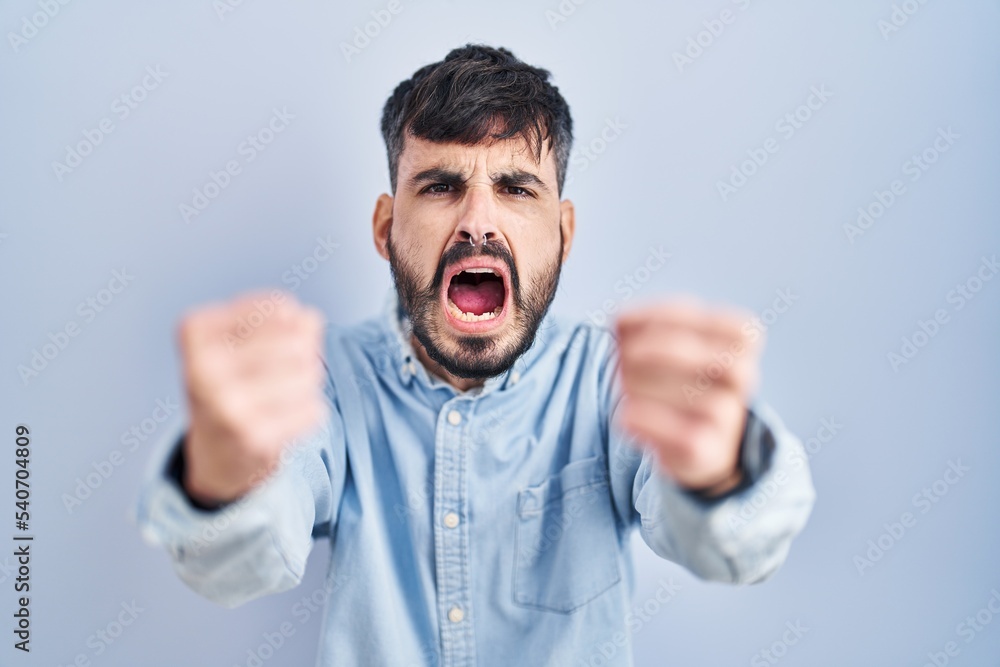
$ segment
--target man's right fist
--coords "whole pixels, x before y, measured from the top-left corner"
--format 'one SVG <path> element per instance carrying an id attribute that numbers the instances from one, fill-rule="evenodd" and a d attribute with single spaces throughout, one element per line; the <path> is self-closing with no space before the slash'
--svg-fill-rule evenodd
<path id="1" fill-rule="evenodd" d="M 250 293 L 230 303 L 206 306 L 186 314 L 177 328 L 191 423 L 184 442 L 185 471 L 183 485 L 189 496 L 207 506 L 236 500 L 277 468 L 285 442 L 306 435 L 321 423 L 327 410 L 323 395 L 324 373 L 322 354 L 324 320 L 319 310 L 301 305 L 289 294 L 275 290 L 270 293 Z"/>

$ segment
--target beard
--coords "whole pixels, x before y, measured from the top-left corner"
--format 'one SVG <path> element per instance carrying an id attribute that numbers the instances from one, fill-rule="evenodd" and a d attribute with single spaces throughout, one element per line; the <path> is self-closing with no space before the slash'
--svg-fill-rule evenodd
<path id="1" fill-rule="evenodd" d="M 394 249 L 390 231 L 386 242 L 391 272 L 400 303 L 410 321 L 412 332 L 431 359 L 452 375 L 468 379 L 485 379 L 505 373 L 533 344 L 538 328 L 554 297 L 560 275 L 564 238 L 560 227 L 559 255 L 540 275 L 532 277 L 523 287 L 510 251 L 503 244 L 488 241 L 478 246 L 459 243 L 448 248 L 441 258 L 434 275 L 428 285 L 421 281 L 417 273 Z M 448 267 L 466 258 L 487 256 L 506 262 L 510 276 L 513 312 L 508 314 L 501 330 L 491 334 L 447 336 L 441 330 L 444 320 L 440 304 L 443 277 Z"/>

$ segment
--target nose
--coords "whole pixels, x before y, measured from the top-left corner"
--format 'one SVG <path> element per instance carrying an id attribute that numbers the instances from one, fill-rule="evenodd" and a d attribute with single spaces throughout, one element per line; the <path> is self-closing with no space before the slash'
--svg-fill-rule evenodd
<path id="1" fill-rule="evenodd" d="M 496 222 L 498 214 L 492 195 L 492 189 L 487 187 L 481 188 L 471 186 L 466 193 L 458 221 L 455 228 L 453 242 L 458 243 L 471 243 L 479 246 L 488 240 L 497 241 L 500 237 L 499 229 Z"/>

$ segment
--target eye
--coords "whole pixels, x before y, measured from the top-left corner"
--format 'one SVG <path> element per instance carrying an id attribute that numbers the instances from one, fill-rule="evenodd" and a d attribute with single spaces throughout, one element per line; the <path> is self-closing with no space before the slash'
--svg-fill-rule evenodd
<path id="1" fill-rule="evenodd" d="M 509 195 L 519 198 L 528 198 L 532 196 L 532 193 L 528 190 L 522 187 L 516 186 L 507 186 L 505 189 Z"/>
<path id="2" fill-rule="evenodd" d="M 423 193 L 428 193 L 434 195 L 446 194 L 452 190 L 451 185 L 444 183 L 435 183 L 424 188 Z"/>

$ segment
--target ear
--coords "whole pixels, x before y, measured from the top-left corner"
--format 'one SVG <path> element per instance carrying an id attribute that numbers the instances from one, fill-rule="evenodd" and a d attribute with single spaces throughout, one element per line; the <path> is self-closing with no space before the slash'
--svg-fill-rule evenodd
<path id="1" fill-rule="evenodd" d="M 562 230 L 563 238 L 563 250 L 562 263 L 565 263 L 569 255 L 575 230 L 575 207 L 570 199 L 565 199 L 560 202 L 560 226 Z"/>
<path id="2" fill-rule="evenodd" d="M 373 237 L 376 249 L 380 256 L 388 261 L 389 257 L 387 246 L 388 238 L 393 219 L 393 199 L 390 195 L 383 193 L 378 197 L 373 214 Z"/>

